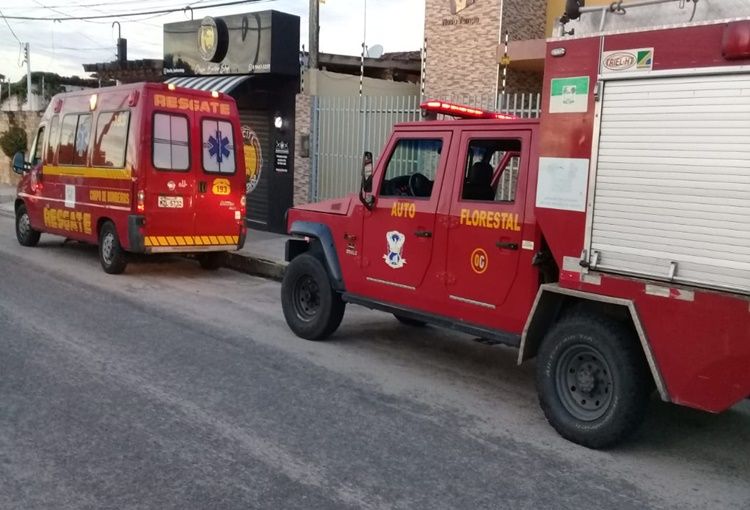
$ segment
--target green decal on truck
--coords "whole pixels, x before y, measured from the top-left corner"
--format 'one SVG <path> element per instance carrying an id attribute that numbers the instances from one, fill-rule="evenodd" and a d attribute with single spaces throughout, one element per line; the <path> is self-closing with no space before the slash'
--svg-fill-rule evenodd
<path id="1" fill-rule="evenodd" d="M 578 77 L 551 79 L 551 96 L 549 113 L 584 113 L 588 111 L 589 88 L 590 80 L 588 76 Z"/>

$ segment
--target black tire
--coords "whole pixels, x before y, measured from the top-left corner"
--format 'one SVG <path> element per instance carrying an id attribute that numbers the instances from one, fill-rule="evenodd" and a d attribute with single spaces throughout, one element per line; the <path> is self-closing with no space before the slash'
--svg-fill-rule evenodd
<path id="1" fill-rule="evenodd" d="M 397 314 L 393 314 L 396 319 L 401 323 L 408 326 L 413 327 L 422 327 L 426 326 L 426 322 L 415 319 L 413 319 Z"/>
<path id="2" fill-rule="evenodd" d="M 573 442 L 594 449 L 611 447 L 623 441 L 636 431 L 644 419 L 652 386 L 651 377 L 639 343 L 629 328 L 618 322 L 591 314 L 574 314 L 561 320 L 547 334 L 538 352 L 536 382 L 541 407 L 547 419 L 560 435 Z"/>
<path id="3" fill-rule="evenodd" d="M 16 211 L 16 219 L 15 223 L 17 240 L 22 246 L 33 247 L 37 245 L 40 239 L 41 232 L 34 230 L 31 225 L 26 205 L 20 204 Z"/>
<path id="4" fill-rule="evenodd" d="M 101 265 L 104 271 L 109 274 L 121 274 L 125 269 L 128 263 L 127 254 L 122 248 L 113 222 L 107 221 L 102 226 L 99 235 L 99 256 Z"/>
<path id="5" fill-rule="evenodd" d="M 222 267 L 225 257 L 225 252 L 210 252 L 206 253 L 202 253 L 197 255 L 197 259 L 202 269 L 210 271 L 215 271 Z"/>
<path id="6" fill-rule="evenodd" d="M 281 288 L 281 295 L 283 311 L 287 323 L 292 331 L 299 337 L 310 340 L 324 340 L 334 333 L 341 323 L 344 313 L 346 304 L 339 293 L 333 289 L 327 272 L 321 261 L 312 255 L 305 253 L 294 258 L 286 268 Z"/>

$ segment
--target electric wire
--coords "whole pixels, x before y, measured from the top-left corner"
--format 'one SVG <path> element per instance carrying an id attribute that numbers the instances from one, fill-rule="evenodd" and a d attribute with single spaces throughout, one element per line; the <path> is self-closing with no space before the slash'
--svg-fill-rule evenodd
<path id="1" fill-rule="evenodd" d="M 5 15 L 0 10 L 0 16 L 2 17 L 11 33 L 20 45 L 22 43 L 14 31 Z"/>

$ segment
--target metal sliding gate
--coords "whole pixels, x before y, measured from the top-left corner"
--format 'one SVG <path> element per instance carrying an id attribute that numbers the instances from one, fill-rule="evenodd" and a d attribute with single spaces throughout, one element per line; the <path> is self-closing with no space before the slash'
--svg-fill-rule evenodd
<path id="1" fill-rule="evenodd" d="M 358 190 L 363 151 L 372 151 L 376 163 L 395 123 L 417 121 L 421 120 L 420 96 L 313 97 L 311 140 L 312 158 L 310 200 L 317 201 L 344 195 Z M 498 97 L 499 111 L 527 118 L 538 117 L 541 107 L 541 94 L 506 94 Z M 495 97 L 457 96 L 448 100 L 491 110 L 495 107 Z"/>

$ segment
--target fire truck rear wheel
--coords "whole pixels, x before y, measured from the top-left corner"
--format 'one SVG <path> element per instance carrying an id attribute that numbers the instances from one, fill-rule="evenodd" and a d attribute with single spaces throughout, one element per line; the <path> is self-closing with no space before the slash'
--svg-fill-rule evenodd
<path id="1" fill-rule="evenodd" d="M 122 249 L 114 224 L 108 220 L 101 226 L 99 237 L 99 256 L 102 267 L 105 272 L 109 274 L 121 274 L 125 269 L 128 262 L 126 252 Z"/>
<path id="2" fill-rule="evenodd" d="M 281 294 L 283 312 L 288 325 L 293 332 L 300 337 L 310 340 L 324 340 L 336 331 L 342 320 L 345 309 L 345 303 L 340 295 L 332 286 L 327 272 L 322 262 L 315 256 L 305 253 L 294 258 L 287 267 L 282 281 Z"/>
<path id="3" fill-rule="evenodd" d="M 550 424 L 566 439 L 590 448 L 606 448 L 618 444 L 634 433 L 644 419 L 652 386 L 647 366 L 639 344 L 628 327 L 610 319 L 589 314 L 576 314 L 563 319 L 553 327 L 545 337 L 538 353 L 536 381 L 541 407 Z"/>
<path id="4" fill-rule="evenodd" d="M 394 317 L 401 323 L 408 326 L 415 327 L 422 327 L 427 326 L 425 322 L 419 320 L 413 319 L 400 315 L 394 313 Z"/>
<path id="5" fill-rule="evenodd" d="M 30 247 L 36 246 L 40 239 L 41 233 L 33 229 L 31 226 L 29 215 L 25 205 L 20 205 L 16 212 L 16 234 L 18 242 L 23 246 Z"/>

